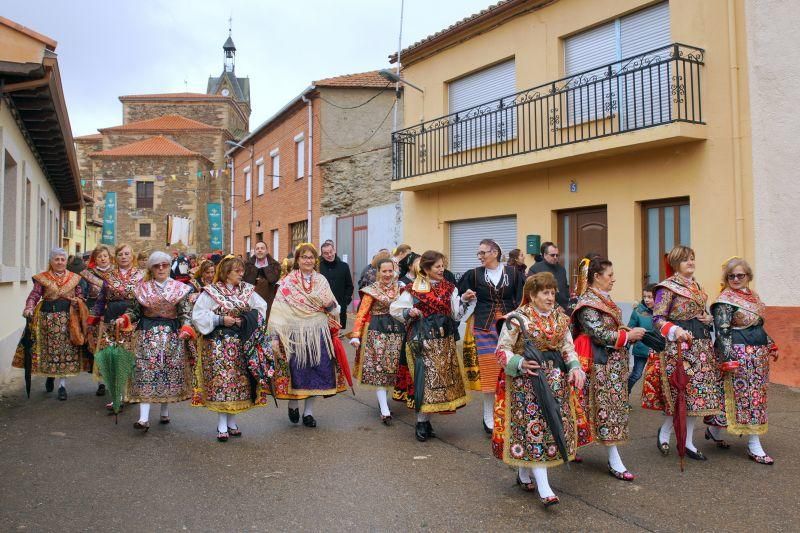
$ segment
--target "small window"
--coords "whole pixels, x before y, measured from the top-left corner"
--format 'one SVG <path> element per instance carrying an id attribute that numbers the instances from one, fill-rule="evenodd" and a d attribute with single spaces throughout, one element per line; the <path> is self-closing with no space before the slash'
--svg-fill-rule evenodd
<path id="1" fill-rule="evenodd" d="M 249 166 L 244 172 L 245 186 L 245 201 L 249 201 L 251 198 L 251 174 Z"/>
<path id="2" fill-rule="evenodd" d="M 142 237 L 151 237 L 151 224 L 149 223 L 140 223 L 139 226 L 139 236 Z"/>
<path id="3" fill-rule="evenodd" d="M 264 178 L 265 176 L 263 163 L 257 165 L 257 194 L 260 196 L 264 194 Z"/>
<path id="4" fill-rule="evenodd" d="M 271 158 L 272 168 L 272 189 L 277 189 L 280 184 L 280 159 L 279 154 L 277 150 L 270 153 Z"/>
<path id="5" fill-rule="evenodd" d="M 244 239 L 245 255 L 248 259 L 249 258 L 251 254 L 251 240 L 250 236 L 245 236 Z"/>
<path id="6" fill-rule="evenodd" d="M 154 189 L 154 182 L 144 182 L 140 181 L 136 183 L 136 205 L 137 209 L 153 209 Z"/>
<path id="7" fill-rule="evenodd" d="M 303 220 L 298 222 L 290 224 L 291 242 L 291 246 L 290 250 L 295 250 L 298 245 L 308 240 L 308 220 Z"/>
<path id="8" fill-rule="evenodd" d="M 304 134 L 300 134 L 294 138 L 296 147 L 296 166 L 297 170 L 296 179 L 300 179 L 304 177 L 305 171 L 304 167 L 305 157 L 305 149 Z"/>
<path id="9" fill-rule="evenodd" d="M 677 199 L 643 204 L 642 220 L 643 254 L 643 284 L 657 283 L 666 277 L 664 261 L 664 254 L 668 253 L 673 247 L 679 244 L 691 246 L 691 231 L 690 204 L 688 198 Z"/>
<path id="10" fill-rule="evenodd" d="M 272 230 L 272 251 L 273 255 L 277 258 L 281 257 L 279 245 L 279 230 L 275 229 L 276 230 Z"/>

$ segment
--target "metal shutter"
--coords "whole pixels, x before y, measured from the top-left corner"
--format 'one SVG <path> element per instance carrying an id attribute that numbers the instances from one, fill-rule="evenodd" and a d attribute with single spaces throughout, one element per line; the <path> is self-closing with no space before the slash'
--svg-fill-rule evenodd
<path id="1" fill-rule="evenodd" d="M 568 77 L 598 67 L 612 63 L 618 59 L 618 52 L 616 36 L 616 21 L 612 21 L 568 38 L 565 42 L 565 72 Z M 567 95 L 567 110 L 566 124 L 573 125 L 603 117 L 603 97 L 613 98 L 612 94 L 617 90 L 612 84 L 604 83 L 602 84 L 590 84 L 580 87 L 572 86 L 571 95 Z M 596 74 L 601 78 L 605 77 L 605 72 L 587 72 L 588 77 Z"/>
<path id="2" fill-rule="evenodd" d="M 649 68 L 624 74 L 620 81 L 624 90 L 625 97 L 621 103 L 623 129 L 630 129 L 648 126 L 668 121 L 670 112 L 669 63 L 660 64 L 657 69 Z M 619 22 L 620 30 L 620 59 L 630 58 L 644 53 L 671 45 L 669 10 L 669 2 L 664 2 L 620 18 Z M 658 55 L 665 59 L 670 53 L 666 50 Z M 620 68 L 631 67 L 623 63 Z"/>
<path id="3" fill-rule="evenodd" d="M 486 238 L 494 239 L 502 249 L 504 255 L 517 246 L 517 224 L 515 215 L 508 217 L 486 218 L 449 222 L 450 243 L 449 268 L 458 278 L 467 270 L 481 265 L 476 256 L 480 241 Z"/>
<path id="4" fill-rule="evenodd" d="M 498 103 L 502 98 L 504 104 L 513 102 L 513 98 L 503 98 L 514 94 L 516 90 L 515 61 L 512 59 L 487 68 L 449 83 L 449 112 L 454 113 L 485 104 L 489 104 L 492 110 L 499 107 Z M 454 151 L 464 150 L 508 140 L 515 136 L 516 126 L 515 108 L 486 115 L 479 119 L 468 119 L 452 129 L 450 139 L 450 149 Z"/>

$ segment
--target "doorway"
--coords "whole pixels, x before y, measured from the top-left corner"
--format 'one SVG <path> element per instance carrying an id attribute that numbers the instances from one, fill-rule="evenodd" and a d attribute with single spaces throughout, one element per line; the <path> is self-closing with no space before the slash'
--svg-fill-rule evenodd
<path id="1" fill-rule="evenodd" d="M 571 290 L 575 289 L 577 282 L 578 262 L 589 253 L 596 253 L 607 258 L 608 241 L 607 206 L 558 211 L 558 239 L 557 244 L 560 248 L 563 264 L 567 272 Z"/>

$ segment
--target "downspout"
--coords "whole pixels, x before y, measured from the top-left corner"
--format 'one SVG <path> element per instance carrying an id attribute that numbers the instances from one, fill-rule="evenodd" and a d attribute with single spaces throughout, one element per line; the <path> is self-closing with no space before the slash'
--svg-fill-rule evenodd
<path id="1" fill-rule="evenodd" d="M 735 0 L 728 0 L 728 39 L 730 62 L 730 74 L 729 78 L 731 95 L 731 104 L 733 167 L 735 206 L 735 224 L 736 254 L 741 257 L 744 253 L 744 213 L 743 184 L 741 154 L 741 137 L 739 115 L 739 68 L 736 38 L 736 27 Z"/>
<path id="2" fill-rule="evenodd" d="M 230 236 L 229 247 L 230 253 L 234 253 L 234 200 L 235 196 L 234 185 L 234 161 L 233 157 L 229 157 L 230 173 L 230 211 L 229 215 L 230 221 Z"/>
<path id="3" fill-rule="evenodd" d="M 313 90 L 313 86 L 302 95 L 302 101 L 306 104 L 308 116 L 308 148 L 307 165 L 308 169 L 307 198 L 307 242 L 311 243 L 313 238 L 312 225 L 313 227 L 312 216 L 313 170 L 312 162 L 313 156 L 313 102 L 305 96 Z"/>

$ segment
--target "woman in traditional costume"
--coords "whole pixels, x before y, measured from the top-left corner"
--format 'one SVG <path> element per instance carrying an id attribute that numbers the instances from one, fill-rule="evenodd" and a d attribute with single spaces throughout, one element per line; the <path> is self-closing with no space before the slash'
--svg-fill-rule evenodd
<path id="1" fill-rule="evenodd" d="M 500 332 L 496 353 L 498 362 L 503 369 L 497 388 L 492 448 L 495 456 L 511 466 L 518 468 L 517 482 L 526 491 L 538 490 L 542 503 L 547 507 L 560 501 L 549 485 L 547 469 L 573 459 L 577 448 L 576 423 L 572 407 L 570 384 L 582 389 L 585 377 L 573 345 L 568 318 L 555 304 L 557 283 L 552 273 L 544 272 L 529 277 L 524 284 L 524 296 L 522 304 L 514 313 L 519 322 L 512 322 Z M 557 403 L 568 457 L 563 457 L 546 419 L 542 399 L 537 396 L 536 373 L 543 373 Z M 543 355 L 544 365 L 524 358 L 525 339 L 529 339 Z M 520 322 L 526 333 L 521 333 Z"/>
<path id="2" fill-rule="evenodd" d="M 103 286 L 107 278 L 113 267 L 112 264 L 110 251 L 105 245 L 100 245 L 92 251 L 87 268 L 80 273 L 81 277 L 85 280 L 87 289 L 86 294 L 86 304 L 89 311 L 94 308 Z M 89 353 L 93 355 L 96 351 L 98 335 L 98 324 L 95 322 L 87 324 L 87 349 Z M 106 392 L 105 384 L 100 380 L 96 394 L 98 396 L 104 396 Z"/>
<path id="3" fill-rule="evenodd" d="M 706 461 L 706 457 L 693 444 L 693 433 L 696 417 L 722 414 L 722 402 L 718 385 L 719 375 L 711 339 L 711 326 L 714 318 L 706 311 L 707 295 L 694 278 L 695 266 L 695 252 L 687 246 L 678 245 L 667 254 L 668 267 L 675 273 L 657 285 L 653 313 L 654 325 L 666 339 L 665 351 L 660 355 L 661 363 L 662 390 L 666 417 L 659 431 L 657 442 L 659 451 L 664 455 L 669 454 L 669 442 L 673 427 L 673 417 L 677 390 L 668 380 L 681 361 L 688 383 L 685 389 L 686 415 L 686 454 L 690 459 Z"/>
<path id="4" fill-rule="evenodd" d="M 466 378 L 462 362 L 456 351 L 457 323 L 464 315 L 469 302 L 475 299 L 475 293 L 469 290 L 461 297 L 455 285 L 444 279 L 444 256 L 440 252 L 428 250 L 421 256 L 420 265 L 421 272 L 411 287 L 406 287 L 401 296 L 390 305 L 390 314 L 398 320 L 406 324 L 409 334 L 406 355 L 414 386 L 415 408 L 417 412 L 417 421 L 415 429 L 415 436 L 421 443 L 436 436 L 430 422 L 430 414 L 452 412 L 466 404 L 468 400 Z"/>
<path id="5" fill-rule="evenodd" d="M 316 421 L 313 415 L 313 401 L 316 396 L 330 396 L 346 390 L 344 378 L 335 356 L 332 335 L 338 335 L 339 327 L 338 320 L 340 307 L 335 298 L 325 277 L 316 271 L 319 254 L 312 243 L 302 243 L 296 247 L 292 269 L 283 279 L 274 301 L 268 330 L 275 340 L 275 371 L 274 382 L 276 399 L 289 399 L 288 414 L 291 423 L 298 423 L 300 419 L 298 400 L 305 399 L 302 421 L 305 427 L 316 427 Z"/>
<path id="6" fill-rule="evenodd" d="M 408 408 L 414 409 L 413 386 L 413 382 L 408 367 L 405 346 L 405 337 L 401 348 L 396 380 L 393 388 L 392 397 L 393 400 L 405 403 Z M 419 274 L 419 264 L 421 256 L 411 251 L 407 256 L 400 261 L 400 277 L 398 281 L 402 291 L 412 286 L 414 281 Z M 477 376 L 473 381 L 477 381 Z"/>
<path id="7" fill-rule="evenodd" d="M 264 352 L 269 350 L 269 343 L 266 332 L 266 302 L 255 291 L 255 286 L 242 281 L 245 269 L 244 262 L 239 258 L 228 256 L 218 264 L 214 283 L 205 286 L 192 311 L 192 319 L 197 329 L 203 336 L 199 341 L 198 360 L 195 365 L 195 387 L 192 406 L 202 406 L 218 414 L 217 438 L 220 443 L 242 435 L 235 418 L 237 414 L 265 403 L 262 383 L 255 379 L 249 366 L 253 355 L 264 357 Z"/>
<path id="8" fill-rule="evenodd" d="M 376 392 L 381 414 L 381 421 L 386 425 L 391 425 L 392 417 L 388 405 L 387 390 L 395 385 L 400 355 L 406 331 L 389 313 L 390 306 L 400 295 L 400 285 L 395 279 L 395 264 L 391 258 L 386 257 L 377 262 L 378 280 L 370 285 L 361 289 L 361 301 L 352 332 L 351 344 L 356 348 L 355 371 L 356 378 L 364 385 L 377 388 Z"/>
<path id="9" fill-rule="evenodd" d="M 204 287 L 213 283 L 216 269 L 215 264 L 210 260 L 206 259 L 201 261 L 190 283 L 192 291 L 189 297 L 191 302 L 194 303 L 200 295 Z"/>
<path id="10" fill-rule="evenodd" d="M 55 378 L 59 378 L 58 391 L 58 400 L 67 400 L 66 377 L 79 375 L 82 368 L 83 342 L 76 338 L 76 327 L 80 326 L 80 312 L 79 307 L 82 303 L 81 276 L 67 270 L 67 254 L 63 248 L 54 248 L 50 254 L 48 270 L 33 276 L 33 287 L 27 299 L 22 315 L 29 320 L 28 326 L 31 336 L 31 375 L 47 376 L 46 391 L 51 393 L 54 388 Z M 24 368 L 24 355 L 19 348 L 13 362 L 13 367 Z"/>
<path id="11" fill-rule="evenodd" d="M 626 469 L 620 457 L 617 445 L 627 442 L 629 435 L 629 411 L 627 381 L 629 372 L 627 346 L 642 339 L 646 330 L 639 327 L 629 329 L 624 324 L 621 311 L 609 294 L 615 282 L 613 266 L 610 261 L 600 258 L 594 258 L 589 262 L 587 273 L 588 288 L 578 299 L 572 318 L 575 329 L 579 335 L 575 341 L 577 351 L 591 355 L 590 372 L 588 376 L 588 400 L 585 404 L 592 439 L 606 446 L 608 454 L 608 468 L 611 475 L 623 481 L 633 481 L 636 477 Z"/>
<path id="12" fill-rule="evenodd" d="M 496 326 L 497 321 L 520 305 L 525 278 L 519 270 L 501 263 L 502 253 L 500 246 L 493 239 L 484 239 L 479 244 L 477 256 L 482 266 L 467 271 L 461 278 L 458 286 L 461 293 L 472 291 L 476 294 L 476 303 L 474 312 L 466 324 L 473 334 L 479 369 L 480 390 L 483 394 L 483 429 L 488 434 L 492 433 L 494 418 L 493 414 L 495 393 L 499 374 L 501 370 L 496 357 L 498 334 Z"/>
<path id="13" fill-rule="evenodd" d="M 147 262 L 148 271 L 145 279 L 134 288 L 135 301 L 120 318 L 115 319 L 117 328 L 127 332 L 136 323 L 135 348 L 135 365 L 127 393 L 127 402 L 140 404 L 140 416 L 134 427 L 145 432 L 150 428 L 149 417 L 151 403 L 160 403 L 160 424 L 168 424 L 170 420 L 168 409 L 169 403 L 179 402 L 191 398 L 191 373 L 185 341 L 196 336 L 191 324 L 191 304 L 187 297 L 191 290 L 189 286 L 170 278 L 170 256 L 163 252 L 153 252 Z"/>
<path id="14" fill-rule="evenodd" d="M 743 258 L 735 257 L 723 264 L 723 290 L 711 308 L 716 332 L 716 352 L 723 372 L 721 376 L 724 404 L 724 414 L 706 417 L 707 430 L 705 437 L 716 442 L 718 447 L 729 448 L 729 444 L 721 439 L 721 430 L 726 429 L 733 435 L 749 435 L 747 456 L 759 464 L 771 465 L 775 462 L 762 448 L 760 436 L 767 432 L 767 391 L 769 380 L 770 358 L 774 361 L 778 359 L 778 348 L 764 329 L 764 316 L 765 306 L 758 294 L 747 286 L 754 279 L 750 265 Z"/>

